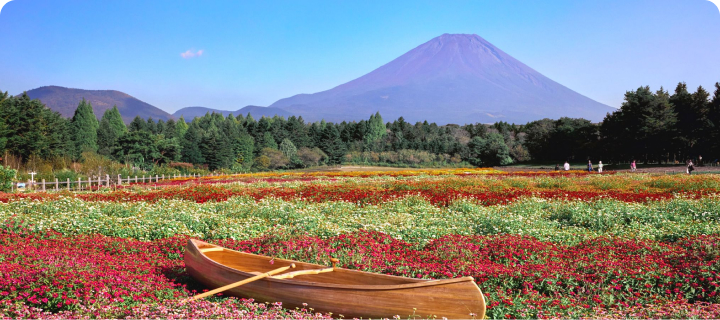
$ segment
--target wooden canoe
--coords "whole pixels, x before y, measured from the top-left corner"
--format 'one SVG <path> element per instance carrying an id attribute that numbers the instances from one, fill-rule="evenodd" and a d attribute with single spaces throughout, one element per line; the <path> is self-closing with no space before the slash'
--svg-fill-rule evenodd
<path id="1" fill-rule="evenodd" d="M 228 290 L 224 294 L 245 298 L 252 298 L 258 302 L 282 302 L 285 308 L 293 309 L 297 307 L 302 308 L 304 303 L 315 312 L 331 312 L 335 316 L 342 315 L 346 318 L 391 318 L 397 315 L 404 319 L 413 314 L 425 318 L 434 316 L 452 319 L 462 319 L 473 318 L 480 319 L 484 317 L 486 308 L 483 296 L 472 277 L 437 280 L 415 279 L 340 268 L 334 268 L 331 272 L 299 276 L 287 279 L 280 279 L 269 277 Z M 295 264 L 296 268 L 287 272 L 307 270 L 326 269 L 326 266 L 281 259 L 275 259 L 272 265 L 269 257 L 235 251 L 191 238 L 187 243 L 184 259 L 187 269 L 191 276 L 211 289 L 234 283 L 277 268 Z"/>

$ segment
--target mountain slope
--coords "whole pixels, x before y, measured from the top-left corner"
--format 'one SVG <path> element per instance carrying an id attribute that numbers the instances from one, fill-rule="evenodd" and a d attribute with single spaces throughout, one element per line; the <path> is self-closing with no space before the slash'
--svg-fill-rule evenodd
<path id="1" fill-rule="evenodd" d="M 326 91 L 313 94 L 302 94 L 280 100 L 270 105 L 301 115 L 308 121 L 324 119 L 328 121 L 355 120 L 365 119 L 378 110 L 388 120 L 402 116 L 409 121 L 433 121 L 441 124 L 503 121 L 521 123 L 544 118 L 577 117 L 598 121 L 614 109 L 583 96 L 546 77 L 505 53 L 477 35 L 445 34 L 427 42 L 373 71 L 361 77 Z"/>
<path id="2" fill-rule="evenodd" d="M 83 98 L 91 103 L 95 115 L 100 119 L 105 111 L 116 105 L 125 122 L 129 123 L 135 116 L 139 116 L 145 119 L 151 117 L 156 120 L 160 119 L 167 120 L 173 117 L 169 114 L 162 110 L 135 98 L 123 92 L 112 90 L 90 90 L 74 89 L 57 86 L 45 86 L 27 91 L 28 96 L 32 99 L 38 99 L 52 110 L 57 111 L 64 117 L 72 117 L 79 103 Z"/>
<path id="3" fill-rule="evenodd" d="M 277 108 L 254 106 L 247 106 L 235 111 L 221 110 L 214 109 L 196 106 L 197 107 L 187 107 L 181 109 L 172 114 L 177 118 L 183 116 L 187 122 L 196 117 L 201 117 L 208 113 L 220 113 L 224 116 L 231 114 L 235 116 L 241 115 L 246 116 L 249 112 L 254 118 L 258 119 L 264 116 L 267 117 L 272 117 L 276 115 L 287 118 L 293 115 L 293 114 L 284 110 Z"/>

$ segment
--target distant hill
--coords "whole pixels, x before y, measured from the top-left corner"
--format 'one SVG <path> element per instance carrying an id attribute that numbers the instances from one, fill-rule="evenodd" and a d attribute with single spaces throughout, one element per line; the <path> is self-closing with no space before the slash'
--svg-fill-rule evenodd
<path id="1" fill-rule="evenodd" d="M 293 114 L 284 110 L 279 108 L 275 108 L 256 106 L 247 106 L 235 111 L 224 110 L 220 110 L 196 106 L 190 107 L 183 108 L 173 113 L 173 116 L 177 118 L 183 116 L 186 121 L 189 121 L 196 117 L 201 117 L 208 113 L 220 113 L 224 116 L 231 114 L 235 116 L 241 115 L 246 116 L 249 112 L 254 118 L 258 119 L 264 116 L 267 117 L 279 116 L 287 118 L 293 115 Z"/>
<path id="2" fill-rule="evenodd" d="M 45 86 L 27 91 L 28 96 L 32 99 L 38 99 L 49 108 L 60 113 L 64 117 L 72 117 L 79 103 L 83 98 L 91 103 L 95 115 L 100 119 L 106 110 L 111 108 L 116 105 L 124 120 L 128 124 L 136 115 L 146 119 L 151 116 L 154 120 L 162 119 L 166 121 L 174 117 L 170 114 L 158 108 L 137 99 L 123 92 L 112 90 L 87 90 L 67 88 L 58 86 Z"/>
<path id="3" fill-rule="evenodd" d="M 401 116 L 411 122 L 426 120 L 440 124 L 488 123 L 500 121 L 520 123 L 546 118 L 575 117 L 598 121 L 614 109 L 584 96 L 548 78 L 507 54 L 478 35 L 458 34 L 444 34 L 417 47 L 388 63 L 361 77 L 328 90 L 312 94 L 301 94 L 280 100 L 270 105 L 302 116 L 307 122 L 323 119 L 327 121 L 358 120 L 365 119 L 379 110 L 385 120 L 393 120 Z"/>

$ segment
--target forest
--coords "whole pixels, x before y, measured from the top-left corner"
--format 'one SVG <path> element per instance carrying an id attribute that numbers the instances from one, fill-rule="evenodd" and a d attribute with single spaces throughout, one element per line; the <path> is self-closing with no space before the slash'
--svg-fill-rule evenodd
<path id="1" fill-rule="evenodd" d="M 5 167 L 63 176 L 113 174 L 127 174 L 129 170 L 188 172 L 200 170 L 239 172 L 303 168 L 322 165 L 357 164 L 420 167 L 493 166 L 527 162 L 552 163 L 567 161 L 602 161 L 607 164 L 635 161 L 646 163 L 679 163 L 703 155 L 708 163 L 720 155 L 720 83 L 716 83 L 713 95 L 701 87 L 690 93 L 685 83 L 679 83 L 672 94 L 662 88 L 654 92 L 646 86 L 627 92 L 621 108 L 606 116 L 601 123 L 572 118 L 544 119 L 524 124 L 498 122 L 494 124 L 440 125 L 428 122 L 408 123 L 402 117 L 386 123 L 378 112 L 363 121 L 338 123 L 320 122 L 307 123 L 299 116 L 254 119 L 251 114 L 225 117 L 215 113 L 193 119 L 161 120 L 136 118 L 126 126 L 116 106 L 107 110 L 98 121 L 89 102 L 81 100 L 72 119 L 66 119 L 25 94 L 13 96 L 0 92 L 0 147 Z"/>

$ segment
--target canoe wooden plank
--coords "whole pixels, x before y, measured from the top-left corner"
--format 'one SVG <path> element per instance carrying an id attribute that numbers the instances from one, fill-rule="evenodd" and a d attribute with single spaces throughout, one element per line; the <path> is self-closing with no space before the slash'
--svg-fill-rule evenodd
<path id="1" fill-rule="evenodd" d="M 471 277 L 439 280 L 415 279 L 339 268 L 335 268 L 332 272 L 298 276 L 297 278 L 283 279 L 265 278 L 230 290 L 225 294 L 246 298 L 252 298 L 259 302 L 282 302 L 284 307 L 289 308 L 301 307 L 306 303 L 317 312 L 331 312 L 335 315 L 341 314 L 346 318 L 354 317 L 373 318 L 391 318 L 396 315 L 406 318 L 414 312 L 421 317 L 433 316 L 468 319 L 473 312 L 479 320 L 485 315 L 485 302 L 481 292 Z M 262 256 L 239 252 L 191 239 L 186 247 L 185 262 L 189 273 L 196 279 L 210 288 L 216 288 L 254 276 L 253 272 L 264 272 L 295 263 L 297 271 L 328 268 L 325 266 L 275 258 L 274 263 L 270 264 L 271 258 Z M 205 250 L 218 247 L 223 250 Z"/>

